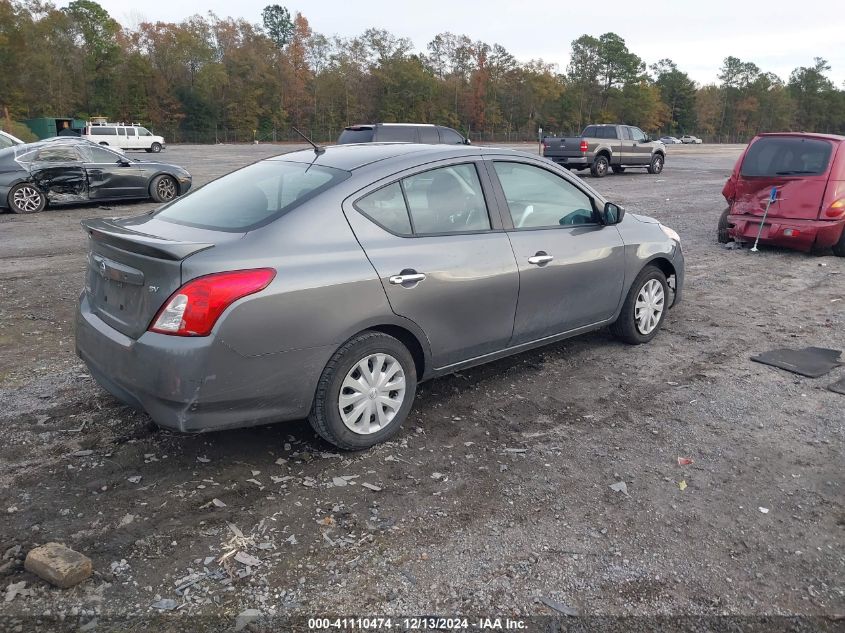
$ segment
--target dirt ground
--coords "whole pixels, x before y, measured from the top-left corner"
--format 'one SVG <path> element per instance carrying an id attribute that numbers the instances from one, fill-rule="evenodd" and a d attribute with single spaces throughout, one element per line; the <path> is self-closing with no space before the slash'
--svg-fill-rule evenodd
<path id="1" fill-rule="evenodd" d="M 681 233 L 688 268 L 684 302 L 670 312 L 662 332 L 647 346 L 627 347 L 603 331 L 423 384 L 408 422 L 396 440 L 362 453 L 338 453 L 301 422 L 196 436 L 179 435 L 157 429 L 146 415 L 124 407 L 95 384 L 73 351 L 73 315 L 85 265 L 85 237 L 78 222 L 85 217 L 138 214 L 154 207 L 150 202 L 58 209 L 31 216 L 0 215 L 0 594 L 0 629 L 23 631 L 61 625 L 103 631 L 110 616 L 124 619 L 124 631 L 157 616 L 165 625 L 231 628 L 245 609 L 257 609 L 261 616 L 461 615 L 520 618 L 555 614 L 548 601 L 589 615 L 822 616 L 841 618 L 845 610 L 843 447 L 845 397 L 825 388 L 845 374 L 845 365 L 816 380 L 753 363 L 748 356 L 773 348 L 815 346 L 845 349 L 845 258 L 764 248 L 758 253 L 727 249 L 715 241 L 716 221 L 725 204 L 719 192 L 740 150 L 740 146 L 670 147 L 665 171 L 657 177 L 637 171 L 590 181 L 600 192 L 633 212 L 651 215 Z M 23 569 L 23 557 L 32 546 L 59 541 L 93 559 L 94 577 L 69 590 L 56 590 Z M 172 146 L 160 158 L 189 168 L 197 185 L 261 157 L 280 153 L 279 147 L 265 146 Z M 693 458 L 693 465 L 678 466 L 678 456 Z M 622 480 L 628 494 L 609 488 Z"/>

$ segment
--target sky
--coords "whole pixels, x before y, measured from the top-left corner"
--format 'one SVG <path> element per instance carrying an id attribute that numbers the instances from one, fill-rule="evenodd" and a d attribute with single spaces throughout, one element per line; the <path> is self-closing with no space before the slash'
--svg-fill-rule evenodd
<path id="1" fill-rule="evenodd" d="M 764 71 L 773 72 L 786 81 L 791 71 L 798 66 L 813 66 L 813 57 L 825 57 L 832 68 L 828 75 L 840 89 L 845 87 L 845 12 L 838 1 L 818 0 L 804 3 L 793 0 L 654 0 L 642 2 L 612 0 L 582 3 L 566 0 L 523 2 L 516 0 L 489 0 L 471 2 L 456 0 L 352 0 L 239 0 L 236 4 L 228 0 L 144 0 L 143 4 L 121 0 L 97 0 L 119 23 L 130 27 L 144 21 L 179 21 L 191 15 L 213 11 L 219 16 L 240 17 L 259 24 L 262 7 L 273 2 L 304 14 L 312 29 L 325 35 L 356 36 L 371 27 L 386 29 L 397 36 L 408 37 L 421 53 L 436 33 L 448 31 L 492 44 L 499 43 L 521 61 L 539 58 L 558 65 L 561 72 L 566 70 L 571 41 L 584 33 L 597 36 L 611 30 L 624 38 L 630 50 L 649 64 L 667 56 L 700 84 L 715 83 L 724 57 L 731 55 L 756 64 Z"/>

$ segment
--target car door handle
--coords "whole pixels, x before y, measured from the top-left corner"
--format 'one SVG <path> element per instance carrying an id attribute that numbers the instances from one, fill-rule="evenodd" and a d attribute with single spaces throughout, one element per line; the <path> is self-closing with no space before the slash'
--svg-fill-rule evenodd
<path id="1" fill-rule="evenodd" d="M 389 283 L 396 285 L 401 285 L 407 283 L 416 283 L 422 281 L 426 278 L 426 275 L 422 273 L 413 273 L 411 274 L 403 274 L 391 276 L 389 279 Z"/>
<path id="2" fill-rule="evenodd" d="M 547 263 L 553 260 L 554 256 L 541 252 L 537 254 L 528 258 L 528 263 L 535 265 L 542 265 Z"/>

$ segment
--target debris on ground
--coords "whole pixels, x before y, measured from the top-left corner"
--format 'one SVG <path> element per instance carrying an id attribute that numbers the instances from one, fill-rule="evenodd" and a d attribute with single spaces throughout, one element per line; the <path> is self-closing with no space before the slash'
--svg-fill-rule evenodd
<path id="1" fill-rule="evenodd" d="M 688 487 L 688 486 L 685 480 L 681 480 L 678 484 L 680 490 L 683 491 Z"/>
<path id="2" fill-rule="evenodd" d="M 828 373 L 837 367 L 843 364 L 839 359 L 842 351 L 828 348 L 807 347 L 800 349 L 779 348 L 749 357 L 753 361 L 768 365 L 810 378 L 818 378 Z"/>
<path id="3" fill-rule="evenodd" d="M 629 496 L 626 483 L 624 481 L 620 481 L 608 486 L 614 491 L 623 493 L 625 496 Z"/>
<path id="4" fill-rule="evenodd" d="M 576 617 L 580 614 L 577 610 L 562 603 L 544 597 L 540 597 L 540 601 L 551 609 L 567 616 Z"/>
<path id="5" fill-rule="evenodd" d="M 93 572 L 92 561 L 84 555 L 58 543 L 51 542 L 31 550 L 27 554 L 24 565 L 25 569 L 60 588 L 69 588 L 82 582 L 91 576 Z"/>
<path id="6" fill-rule="evenodd" d="M 759 512 L 764 513 L 762 514 L 767 514 L 769 513 L 769 509 L 761 506 L 762 507 L 758 507 Z"/>
<path id="7" fill-rule="evenodd" d="M 234 630 L 236 631 L 240 631 L 256 620 L 261 617 L 261 612 L 257 609 L 252 608 L 241 611 L 236 618 Z"/>
<path id="8" fill-rule="evenodd" d="M 151 604 L 151 607 L 157 609 L 165 611 L 173 610 L 177 608 L 178 604 L 175 600 L 171 599 L 159 599 Z"/>
<path id="9" fill-rule="evenodd" d="M 681 456 L 677 457 L 677 462 L 679 466 L 681 466 L 690 465 L 694 463 L 693 459 L 688 457 L 679 457 Z"/>

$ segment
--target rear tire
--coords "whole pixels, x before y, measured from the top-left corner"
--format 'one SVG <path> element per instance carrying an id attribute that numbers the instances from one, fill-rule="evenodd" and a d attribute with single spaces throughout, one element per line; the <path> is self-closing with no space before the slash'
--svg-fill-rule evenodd
<path id="1" fill-rule="evenodd" d="M 30 183 L 24 182 L 14 186 L 9 192 L 7 200 L 10 210 L 17 214 L 27 214 L 41 212 L 46 206 L 46 196 L 36 187 Z"/>
<path id="2" fill-rule="evenodd" d="M 162 146 L 158 142 L 154 142 L 150 147 L 150 151 L 153 153 L 158 153 L 162 150 Z"/>
<path id="3" fill-rule="evenodd" d="M 609 162 L 606 156 L 602 155 L 598 155 L 594 160 L 590 168 L 591 173 L 593 177 L 600 178 L 604 177 L 608 173 Z"/>
<path id="4" fill-rule="evenodd" d="M 659 154 L 655 154 L 652 158 L 650 163 L 647 169 L 648 173 L 653 174 L 660 174 L 663 169 L 665 161 L 663 155 Z"/>
<path id="5" fill-rule="evenodd" d="M 611 167 L 614 174 L 620 174 L 625 172 L 625 167 L 620 165 L 615 165 Z"/>
<path id="6" fill-rule="evenodd" d="M 619 339 L 629 344 L 636 345 L 646 343 L 655 337 L 661 326 L 669 306 L 669 300 L 668 285 L 664 273 L 656 266 L 648 265 L 637 276 L 631 286 L 618 318 L 610 327 L 611 332 Z M 655 313 L 659 308 L 659 314 Z"/>
<path id="7" fill-rule="evenodd" d="M 150 187 L 150 196 L 154 201 L 159 203 L 168 202 L 178 197 L 179 193 L 178 185 L 173 177 L 166 175 L 159 175 L 152 180 Z"/>
<path id="8" fill-rule="evenodd" d="M 730 208 L 726 208 L 722 213 L 719 219 L 717 231 L 717 241 L 721 244 L 726 244 L 734 239 L 730 237 L 729 231 L 730 227 L 728 221 L 728 216 L 730 212 Z"/>
<path id="9" fill-rule="evenodd" d="M 347 450 L 364 450 L 388 439 L 398 432 L 413 404 L 417 380 L 415 364 L 410 352 L 400 341 L 384 333 L 373 331 L 365 331 L 346 342 L 330 359 L 320 378 L 308 422 L 319 436 L 339 448 Z M 362 364 L 373 372 L 374 379 L 360 371 Z M 386 398 L 399 403 L 397 409 L 384 404 Z M 347 406 L 342 409 L 341 397 L 346 399 Z M 388 373 L 391 366 L 396 373 Z M 360 413 L 356 413 L 359 407 L 364 407 Z M 382 376 L 374 376 L 378 370 Z M 398 363 L 399 370 L 392 363 Z"/>

